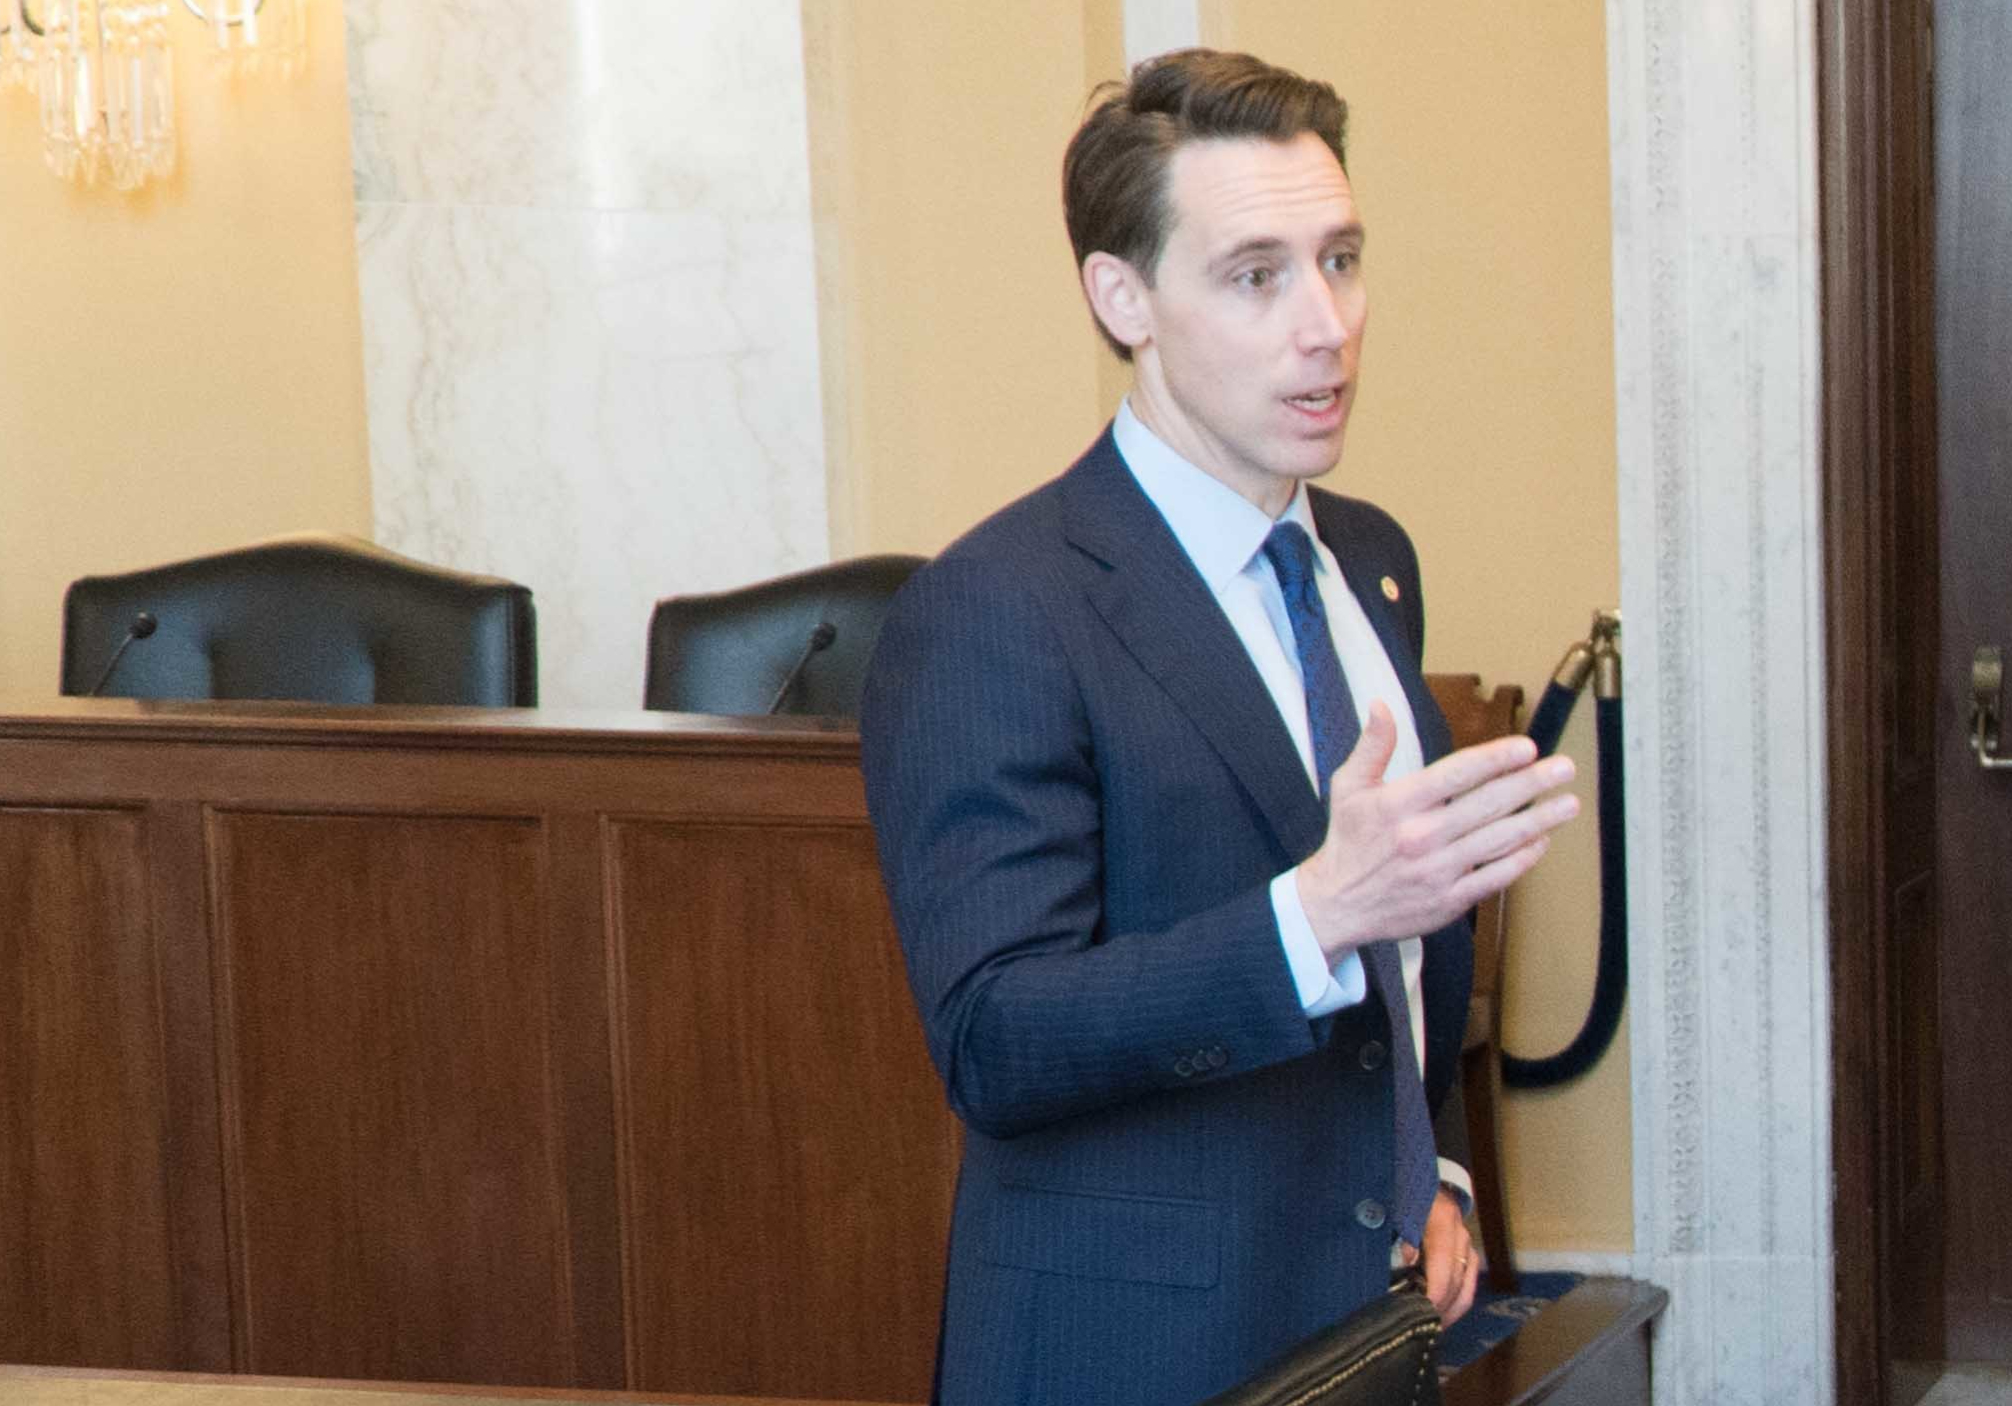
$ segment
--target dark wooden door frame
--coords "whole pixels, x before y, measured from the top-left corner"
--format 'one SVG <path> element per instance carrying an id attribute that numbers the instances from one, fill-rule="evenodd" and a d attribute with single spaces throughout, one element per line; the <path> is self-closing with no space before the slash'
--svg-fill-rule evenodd
<path id="1" fill-rule="evenodd" d="M 1890 1275 L 1898 1211 L 1891 1184 L 1897 1122 L 1887 1093 L 1894 1079 L 1891 891 L 1910 861 L 1896 828 L 1905 736 L 1920 721 L 1890 684 L 1901 656 L 1919 648 L 1918 596 L 1900 560 L 1934 580 L 1933 185 L 1927 0 L 1817 0 L 1822 350 L 1822 518 L 1825 616 L 1832 1038 L 1836 1400 L 1883 1404 L 1895 1330 Z M 1926 548 L 1929 562 L 1901 557 Z"/>

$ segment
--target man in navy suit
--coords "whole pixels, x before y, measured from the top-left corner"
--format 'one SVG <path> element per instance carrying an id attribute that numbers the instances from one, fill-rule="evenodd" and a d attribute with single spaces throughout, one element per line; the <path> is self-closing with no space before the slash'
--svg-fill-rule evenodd
<path id="1" fill-rule="evenodd" d="M 1448 1088 L 1464 1025 L 1472 958 L 1465 911 L 1529 869 L 1576 803 L 1555 789 L 1572 771 L 1518 737 L 1455 753 L 1420 674 L 1423 626 L 1416 558 L 1402 529 L 1371 505 L 1307 487 L 1339 460 L 1366 316 L 1361 225 L 1343 163 L 1344 106 L 1331 88 L 1240 55 L 1190 51 L 1147 63 L 1104 94 L 1073 140 L 1064 164 L 1065 214 L 1090 309 L 1135 381 L 1113 423 L 1067 473 L 981 524 L 913 578 L 889 613 L 862 710 L 862 751 L 881 862 L 931 1053 L 968 1132 L 951 1236 L 937 1391 L 943 1403 L 1181 1406 L 1227 1388 L 1388 1286 L 1393 1260 L 1424 1261 L 1428 1291 L 1450 1322 L 1471 1302 L 1476 1273 L 1456 1167 L 1435 1168 L 1422 1110 Z"/>

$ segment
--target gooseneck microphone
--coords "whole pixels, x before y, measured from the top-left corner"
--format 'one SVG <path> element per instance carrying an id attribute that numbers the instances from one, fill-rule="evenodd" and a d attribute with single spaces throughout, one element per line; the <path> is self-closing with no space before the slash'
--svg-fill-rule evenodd
<path id="1" fill-rule="evenodd" d="M 156 631 L 158 624 L 155 616 L 144 610 L 135 615 L 129 625 L 125 635 L 111 655 L 101 674 L 85 696 L 97 697 L 112 675 L 124 653 L 135 641 L 148 638 Z"/>
<path id="2" fill-rule="evenodd" d="M 775 714 L 791 689 L 800 679 L 813 656 L 831 645 L 837 636 L 836 628 L 830 621 L 821 621 L 811 632 L 802 653 L 784 678 L 766 710 L 769 715 Z"/>

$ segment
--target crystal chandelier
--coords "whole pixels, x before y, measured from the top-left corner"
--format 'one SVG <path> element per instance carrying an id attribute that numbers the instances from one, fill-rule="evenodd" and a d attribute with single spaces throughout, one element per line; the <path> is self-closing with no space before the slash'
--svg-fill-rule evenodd
<path id="1" fill-rule="evenodd" d="M 39 98 L 45 162 L 58 177 L 87 185 L 103 182 L 126 192 L 171 174 L 176 163 L 174 58 L 168 26 L 171 0 L 0 0 L 0 91 L 22 87 Z M 189 11 L 212 31 L 221 65 L 232 72 L 270 71 L 289 78 L 306 66 L 307 0 L 211 0 L 207 12 L 193 0 L 182 0 Z"/>
<path id="2" fill-rule="evenodd" d="M 36 48 L 32 32 L 27 28 L 21 12 L 22 0 L 0 0 L 0 94 L 14 88 L 32 88 L 36 56 Z"/>
<path id="3" fill-rule="evenodd" d="M 211 0 L 212 10 L 207 14 L 192 0 L 183 0 L 188 10 L 211 27 L 217 49 L 239 71 L 250 73 L 271 70 L 289 79 L 305 68 L 307 49 L 307 0 L 240 0 L 234 13 L 226 0 Z"/>

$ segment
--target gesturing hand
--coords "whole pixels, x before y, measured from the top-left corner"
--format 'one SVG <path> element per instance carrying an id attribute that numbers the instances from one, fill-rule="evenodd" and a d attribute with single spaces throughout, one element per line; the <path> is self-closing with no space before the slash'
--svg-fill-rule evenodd
<path id="1" fill-rule="evenodd" d="M 1578 813 L 1576 796 L 1546 793 L 1572 780 L 1576 770 L 1568 757 L 1538 760 L 1533 742 L 1518 735 L 1459 750 L 1412 775 L 1387 783 L 1383 777 L 1398 738 L 1389 708 L 1374 701 L 1356 747 L 1331 778 L 1329 828 L 1321 847 L 1298 868 L 1297 883 L 1303 908 L 1330 963 L 1366 942 L 1409 937 L 1434 931 L 1527 872 L 1546 851 L 1549 832 Z"/>

